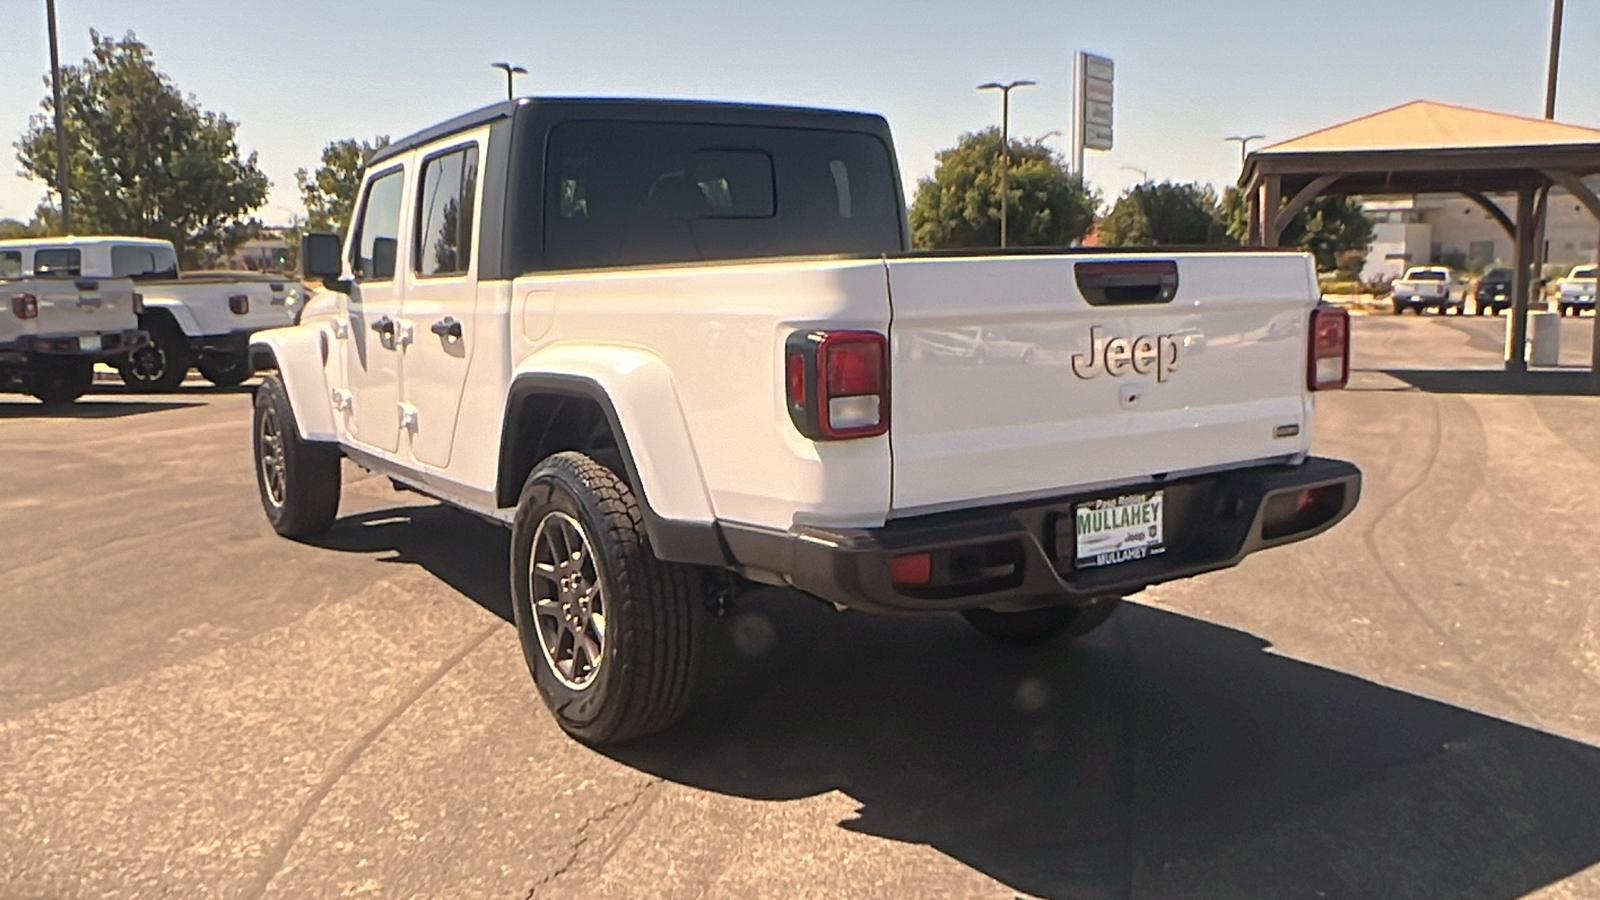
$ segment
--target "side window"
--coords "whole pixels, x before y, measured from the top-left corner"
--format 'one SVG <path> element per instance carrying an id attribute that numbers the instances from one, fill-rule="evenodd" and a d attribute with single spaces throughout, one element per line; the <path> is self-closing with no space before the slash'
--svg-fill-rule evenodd
<path id="1" fill-rule="evenodd" d="M 0 251 L 0 278 L 19 278 L 22 273 L 22 256 L 20 251 Z"/>
<path id="2" fill-rule="evenodd" d="M 175 256 L 168 248 L 159 246 L 113 245 L 111 249 L 112 273 L 114 277 L 176 279 L 177 267 Z"/>
<path id="3" fill-rule="evenodd" d="M 354 241 L 355 255 L 352 260 L 352 270 L 357 279 L 372 281 L 393 280 L 396 265 L 399 225 L 402 211 L 403 169 L 398 167 L 377 177 L 368 184 Z"/>
<path id="4" fill-rule="evenodd" d="M 78 248 L 48 248 L 35 251 L 34 258 L 34 275 L 41 277 L 79 277 L 81 273 L 81 254 Z"/>
<path id="5" fill-rule="evenodd" d="M 422 276 L 458 275 L 467 271 L 470 263 L 478 152 L 474 143 L 433 157 L 424 162 L 419 195 L 418 226 L 414 255 L 416 272 Z"/>

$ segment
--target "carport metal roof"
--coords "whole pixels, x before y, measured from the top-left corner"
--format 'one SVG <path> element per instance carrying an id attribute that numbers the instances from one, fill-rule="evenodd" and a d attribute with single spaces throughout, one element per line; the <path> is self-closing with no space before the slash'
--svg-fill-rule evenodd
<path id="1" fill-rule="evenodd" d="M 1537 271 L 1548 192 L 1556 185 L 1568 191 L 1600 221 L 1600 199 L 1581 179 L 1600 173 L 1600 129 L 1424 100 L 1417 100 L 1264 147 L 1250 154 L 1240 180 L 1251 205 L 1250 244 L 1275 247 L 1288 223 L 1312 200 L 1321 195 L 1456 193 L 1472 199 L 1506 230 L 1515 245 L 1513 334 L 1507 357 L 1507 369 L 1525 370 L 1526 311 L 1539 277 Z M 1517 207 L 1509 214 L 1489 195 L 1516 194 Z M 1597 327 L 1596 360 L 1600 362 L 1600 331 Z"/>

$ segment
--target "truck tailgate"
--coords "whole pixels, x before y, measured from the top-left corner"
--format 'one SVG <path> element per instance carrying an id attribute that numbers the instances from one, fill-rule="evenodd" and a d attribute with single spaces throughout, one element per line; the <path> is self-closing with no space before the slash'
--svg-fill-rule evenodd
<path id="1" fill-rule="evenodd" d="M 133 284 L 125 279 L 32 279 L 31 288 L 37 299 L 38 315 L 31 328 L 32 332 L 41 335 L 77 335 L 130 330 L 137 327 L 133 303 Z"/>
<path id="2" fill-rule="evenodd" d="M 1306 388 L 1309 314 L 1319 297 L 1310 260 L 1301 254 L 1220 252 L 1178 254 L 1103 254 L 891 259 L 887 262 L 891 296 L 892 510 L 900 515 L 1059 494 L 1307 452 L 1311 406 Z"/>

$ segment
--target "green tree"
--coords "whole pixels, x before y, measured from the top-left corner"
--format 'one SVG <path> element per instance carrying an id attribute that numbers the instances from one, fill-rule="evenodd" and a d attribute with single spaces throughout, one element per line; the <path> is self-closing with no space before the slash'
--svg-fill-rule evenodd
<path id="1" fill-rule="evenodd" d="M 1099 224 L 1099 244 L 1110 246 L 1202 245 L 1237 242 L 1229 237 L 1222 215 L 1222 207 L 1213 188 L 1205 184 L 1163 182 L 1158 184 L 1146 183 L 1138 185 L 1125 192 Z"/>
<path id="2" fill-rule="evenodd" d="M 29 237 L 34 236 L 36 232 L 28 223 L 10 217 L 0 219 L 0 240 Z"/>
<path id="3" fill-rule="evenodd" d="M 1000 129 L 991 128 L 962 136 L 956 147 L 939 152 L 933 177 L 920 180 L 909 214 L 914 242 L 919 248 L 942 249 L 995 247 L 999 245 L 1001 206 Z M 1092 226 L 1101 197 L 1068 170 L 1062 157 L 1039 142 L 1012 139 L 1010 150 L 1010 192 L 1007 228 L 1010 246 L 1065 246 L 1081 239 Z"/>
<path id="4" fill-rule="evenodd" d="M 1353 252 L 1359 252 L 1362 263 L 1374 236 L 1374 224 L 1357 197 L 1322 195 L 1313 200 L 1291 220 L 1280 237 L 1280 245 L 1304 249 L 1313 255 L 1319 272 L 1360 271 L 1363 265 L 1357 263 Z M 1247 240 L 1249 229 L 1249 204 L 1243 192 L 1230 186 L 1223 196 L 1223 213 L 1229 235 L 1241 242 Z"/>
<path id="5" fill-rule="evenodd" d="M 236 140 L 237 124 L 221 113 L 204 110 L 155 67 L 152 51 L 130 32 L 116 40 L 91 31 L 92 52 L 81 64 L 61 69 L 74 230 L 164 238 L 172 241 L 186 265 L 204 264 L 231 250 L 251 227 L 246 215 L 264 204 L 270 182 L 257 166 L 256 153 L 242 157 Z M 52 99 L 48 92 L 15 148 L 25 173 L 59 194 Z"/>
<path id="6" fill-rule="evenodd" d="M 295 176 L 307 214 L 302 230 L 345 233 L 367 162 L 375 153 L 389 144 L 389 137 L 380 135 L 370 142 L 347 139 L 333 141 L 323 148 L 320 164 L 313 174 L 303 168 L 296 171 Z"/>

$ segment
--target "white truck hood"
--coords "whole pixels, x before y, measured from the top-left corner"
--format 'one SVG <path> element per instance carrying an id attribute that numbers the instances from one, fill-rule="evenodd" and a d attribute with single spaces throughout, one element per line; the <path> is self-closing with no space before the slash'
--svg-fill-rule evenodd
<path id="1" fill-rule="evenodd" d="M 1311 404 L 1306 385 L 1309 317 L 1319 298 L 1311 260 L 1303 254 L 1215 252 L 890 259 L 887 264 L 891 298 L 892 514 L 900 516 L 1090 490 L 1263 460 L 1299 458 L 1309 450 Z"/>

